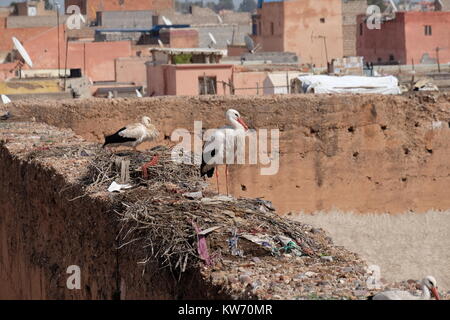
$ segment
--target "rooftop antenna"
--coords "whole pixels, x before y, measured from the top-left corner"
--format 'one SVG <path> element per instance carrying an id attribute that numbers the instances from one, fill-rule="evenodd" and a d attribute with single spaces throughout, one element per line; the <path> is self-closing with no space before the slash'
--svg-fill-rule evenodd
<path id="1" fill-rule="evenodd" d="M 393 0 L 389 0 L 390 3 L 393 9 L 393 12 L 397 12 L 398 10 L 398 9 L 394 1 Z"/>
<path id="2" fill-rule="evenodd" d="M 33 67 L 33 63 L 28 53 L 24 47 L 17 38 L 13 37 L 12 38 L 12 42 L 13 40 L 14 47 L 19 53 L 21 57 L 21 58 L 18 63 L 14 69 L 18 69 L 19 71 L 19 76 L 20 78 L 22 73 L 21 71 L 24 64 L 25 63 L 30 66 L 31 69 Z"/>
<path id="3" fill-rule="evenodd" d="M 3 103 L 3 104 L 7 104 L 12 102 L 6 95 L 2 94 L 1 95 L 1 99 Z"/>
<path id="4" fill-rule="evenodd" d="M 216 46 L 217 42 L 215 38 L 212 33 L 209 32 L 208 35 L 211 41 L 209 45 L 209 48 L 213 48 L 214 46 L 215 44 Z"/>
<path id="5" fill-rule="evenodd" d="M 164 24 L 169 26 L 173 25 L 171 21 L 167 18 L 164 16 L 162 16 L 162 21 L 163 19 Z"/>
<path id="6" fill-rule="evenodd" d="M 164 48 L 164 46 L 163 42 L 159 39 L 157 40 L 160 47 L 160 48 Z"/>
<path id="7" fill-rule="evenodd" d="M 135 89 L 137 97 L 139 98 L 143 98 L 143 96 L 141 92 L 137 89 Z"/>
<path id="8" fill-rule="evenodd" d="M 253 54 L 260 48 L 260 44 L 256 45 L 255 44 L 252 38 L 248 35 L 247 34 L 244 38 L 245 44 L 248 51 L 252 54 Z"/>

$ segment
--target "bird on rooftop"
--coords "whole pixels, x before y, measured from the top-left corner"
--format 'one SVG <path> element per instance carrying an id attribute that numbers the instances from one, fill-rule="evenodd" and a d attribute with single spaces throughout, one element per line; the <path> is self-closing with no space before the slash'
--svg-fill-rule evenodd
<path id="1" fill-rule="evenodd" d="M 248 127 L 242 118 L 239 112 L 233 109 L 229 109 L 226 114 L 227 121 L 231 124 L 215 130 L 207 139 L 203 147 L 201 169 L 200 167 L 201 176 L 205 176 L 212 177 L 215 171 L 218 193 L 219 191 L 219 187 L 217 165 L 220 164 L 225 164 L 225 174 L 227 194 L 228 194 L 228 165 L 227 160 L 233 158 L 235 152 L 236 140 L 239 135 L 245 135 L 245 132 L 248 131 Z"/>
<path id="2" fill-rule="evenodd" d="M 395 290 L 381 292 L 373 296 L 371 300 L 430 300 L 434 296 L 436 300 L 440 300 L 440 297 L 438 291 L 436 279 L 432 276 L 426 276 L 421 282 L 422 290 L 422 294 L 419 296 L 414 295 L 407 291 Z"/>
<path id="3" fill-rule="evenodd" d="M 147 116 L 143 116 L 141 122 L 142 123 L 138 123 L 130 124 L 122 128 L 115 133 L 111 135 L 105 137 L 105 141 L 103 145 L 103 149 L 108 146 L 115 147 L 121 146 L 132 147 L 134 151 L 137 151 L 136 148 L 139 145 L 147 141 L 151 141 L 155 139 L 159 136 L 159 133 L 155 126 L 151 123 L 151 119 Z M 143 165 L 142 169 L 144 178 L 147 178 L 147 168 L 157 164 L 160 156 L 154 156 L 152 160 L 147 163 Z"/>
<path id="4" fill-rule="evenodd" d="M 130 124 L 122 128 L 115 133 L 111 135 L 105 137 L 105 141 L 103 147 L 109 146 L 113 147 L 122 146 L 132 147 L 136 152 L 136 147 L 144 142 L 153 140 L 158 137 L 159 133 L 155 126 L 151 122 L 150 117 L 144 116 L 141 121 L 141 123 Z"/>

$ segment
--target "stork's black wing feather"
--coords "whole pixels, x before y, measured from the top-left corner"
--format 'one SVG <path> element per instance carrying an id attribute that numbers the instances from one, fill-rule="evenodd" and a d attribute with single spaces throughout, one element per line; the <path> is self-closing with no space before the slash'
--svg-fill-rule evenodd
<path id="1" fill-rule="evenodd" d="M 137 140 L 136 138 L 132 138 L 126 137 L 121 136 L 120 133 L 125 130 L 126 130 L 126 127 L 123 127 L 115 133 L 111 135 L 107 136 L 105 136 L 105 142 L 103 146 L 104 147 L 109 144 L 120 143 L 133 142 Z"/>
<path id="2" fill-rule="evenodd" d="M 204 159 L 204 155 L 202 152 L 202 163 L 200 169 L 201 175 L 202 177 L 206 175 L 210 178 L 213 176 L 215 168 L 215 166 L 211 165 L 206 163 Z M 213 149 L 210 154 L 210 159 L 212 159 L 215 155 L 215 149 Z"/>

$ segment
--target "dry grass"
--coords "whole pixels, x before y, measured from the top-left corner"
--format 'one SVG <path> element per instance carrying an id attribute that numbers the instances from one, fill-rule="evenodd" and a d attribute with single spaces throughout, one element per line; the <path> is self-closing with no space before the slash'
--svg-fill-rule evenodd
<path id="1" fill-rule="evenodd" d="M 328 213 L 319 213 L 312 215 L 303 214 L 297 215 L 292 219 L 325 229 L 331 236 L 336 245 L 341 245 L 358 254 L 370 264 L 380 265 L 381 271 L 381 276 L 389 281 L 398 281 L 410 279 L 421 279 L 428 274 L 436 276 L 440 289 L 450 290 L 450 211 L 442 212 L 431 211 L 422 214 L 410 213 L 399 215 L 377 214 L 379 215 L 344 213 L 335 211 Z"/>

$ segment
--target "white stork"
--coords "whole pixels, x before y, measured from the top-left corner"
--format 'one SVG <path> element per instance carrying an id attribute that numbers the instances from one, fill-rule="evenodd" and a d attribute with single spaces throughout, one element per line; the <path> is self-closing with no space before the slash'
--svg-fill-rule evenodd
<path id="1" fill-rule="evenodd" d="M 217 164 L 225 164 L 225 173 L 227 193 L 228 195 L 228 169 L 227 160 L 232 158 L 236 144 L 236 139 L 239 135 L 243 135 L 249 128 L 240 115 L 239 112 L 233 109 L 229 109 L 226 113 L 226 117 L 230 125 L 225 126 L 215 130 L 207 139 L 203 147 L 201 171 L 201 176 L 205 176 L 212 177 L 215 171 L 216 173 L 217 187 L 219 191 Z M 210 163 L 214 161 L 214 165 Z"/>
<path id="2" fill-rule="evenodd" d="M 395 290 L 382 292 L 377 294 L 373 296 L 372 300 L 430 300 L 434 296 L 436 300 L 440 300 L 437 285 L 436 279 L 432 276 L 428 276 L 423 279 L 421 283 L 422 287 L 422 294 L 419 296 L 413 295 L 407 291 Z"/>
<path id="3" fill-rule="evenodd" d="M 136 152 L 136 147 L 141 144 L 147 141 L 151 141 L 158 137 L 159 133 L 155 126 L 151 123 L 151 119 L 147 116 L 143 116 L 141 122 L 141 123 L 130 124 L 122 128 L 115 133 L 111 135 L 105 137 L 105 141 L 102 147 L 110 146 L 115 147 L 119 146 L 123 146 L 132 147 Z M 157 155 L 151 161 L 145 164 L 142 168 L 144 177 L 147 178 L 147 171 L 146 169 L 150 166 L 154 165 L 158 162 L 159 158 Z"/>

